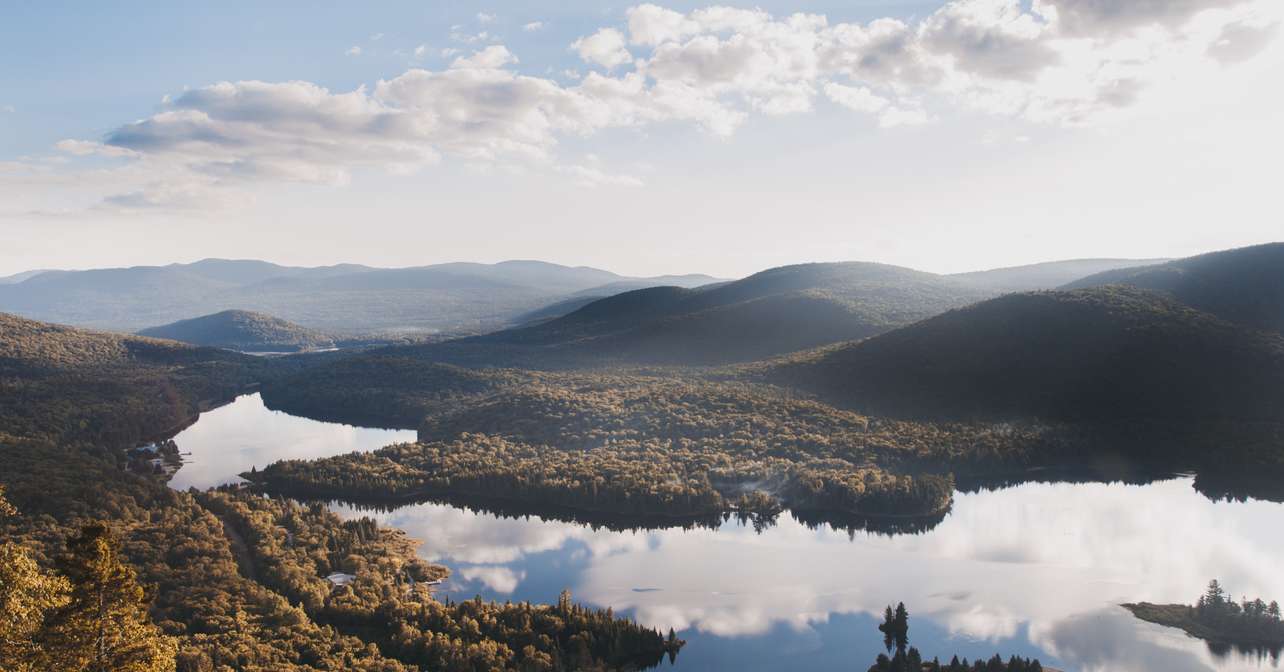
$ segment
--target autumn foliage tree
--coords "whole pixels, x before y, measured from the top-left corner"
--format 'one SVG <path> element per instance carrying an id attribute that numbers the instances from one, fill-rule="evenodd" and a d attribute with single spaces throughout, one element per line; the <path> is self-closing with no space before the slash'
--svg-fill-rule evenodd
<path id="1" fill-rule="evenodd" d="M 89 672 L 158 672 L 175 669 L 176 641 L 160 632 L 147 613 L 148 599 L 138 583 L 133 568 L 123 563 L 119 556 L 119 543 L 104 524 L 94 523 L 84 527 L 80 535 L 68 542 L 68 551 L 58 562 L 59 568 L 72 584 L 67 603 L 55 611 L 49 624 L 48 647 L 61 669 Z"/>

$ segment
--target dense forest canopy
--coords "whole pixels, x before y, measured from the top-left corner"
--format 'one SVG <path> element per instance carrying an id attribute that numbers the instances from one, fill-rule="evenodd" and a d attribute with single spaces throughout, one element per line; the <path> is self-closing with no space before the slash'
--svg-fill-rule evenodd
<path id="1" fill-rule="evenodd" d="M 1261 245 L 1209 253 L 1152 266 L 1103 272 L 1068 283 L 1064 289 L 1088 288 L 1112 284 L 1122 284 L 1164 293 L 1187 305 L 1230 321 L 1256 328 L 1284 332 L 1284 242 Z"/>
<path id="2" fill-rule="evenodd" d="M 1092 421 L 1131 419 L 1216 419 L 1279 422 L 1284 416 L 1284 339 L 1280 335 L 1246 329 L 1145 290 L 1115 286 L 1095 289 L 1008 295 L 938 316 L 876 338 L 792 358 L 771 369 L 768 379 L 815 391 L 825 398 L 869 412 L 909 417 L 982 418 L 1000 420 L 1039 417 L 1051 420 Z"/>

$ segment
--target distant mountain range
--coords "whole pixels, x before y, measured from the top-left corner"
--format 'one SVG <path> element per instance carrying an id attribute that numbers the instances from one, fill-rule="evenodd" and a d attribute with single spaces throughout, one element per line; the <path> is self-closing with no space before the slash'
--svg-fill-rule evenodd
<path id="1" fill-rule="evenodd" d="M 718 281 L 713 277 L 697 275 L 634 279 L 594 268 L 565 266 L 535 261 L 508 261 L 495 264 L 451 263 L 400 269 L 381 269 L 351 264 L 311 268 L 282 266 L 262 261 L 209 259 L 193 263 L 79 271 L 43 271 L 0 284 L 0 310 L 44 321 L 123 331 L 130 331 L 231 309 L 261 312 L 314 329 L 346 333 L 392 330 L 421 331 L 454 330 L 479 331 L 502 327 L 521 314 L 581 292 L 595 292 L 595 288 L 660 284 L 698 285 Z M 596 295 L 607 295 L 616 289 L 596 289 Z"/>
<path id="2" fill-rule="evenodd" d="M 296 324 L 264 314 L 239 310 L 229 310 L 214 314 L 172 323 L 139 331 L 139 335 L 174 340 L 196 345 L 216 347 L 247 352 L 262 352 L 285 353 L 323 349 L 334 347 L 334 339 L 324 333 L 302 327 Z"/>

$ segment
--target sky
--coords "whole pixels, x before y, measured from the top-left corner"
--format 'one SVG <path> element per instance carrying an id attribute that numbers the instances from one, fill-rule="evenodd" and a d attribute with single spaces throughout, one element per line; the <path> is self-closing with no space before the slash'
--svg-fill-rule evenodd
<path id="1" fill-rule="evenodd" d="M 25 3 L 6 8 L 0 40 L 0 276 L 36 268 L 79 268 L 184 262 L 207 257 L 260 258 L 299 266 L 351 262 L 385 266 L 522 258 L 601 267 L 631 275 L 701 272 L 729 278 L 788 263 L 865 259 L 945 273 L 1081 257 L 1171 257 L 1284 239 L 1279 184 L 1284 94 L 1284 4 L 1276 0 L 1006 0 L 704 3 L 420 2 L 366 3 Z"/>

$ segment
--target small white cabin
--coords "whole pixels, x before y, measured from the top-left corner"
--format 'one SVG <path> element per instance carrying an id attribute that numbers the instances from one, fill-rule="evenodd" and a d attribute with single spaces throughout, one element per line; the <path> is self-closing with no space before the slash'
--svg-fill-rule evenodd
<path id="1" fill-rule="evenodd" d="M 324 577 L 336 587 L 339 587 L 347 585 L 355 579 L 355 575 L 340 572 L 336 572 Z"/>

